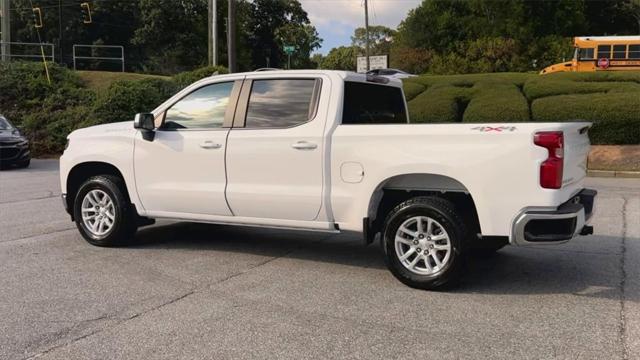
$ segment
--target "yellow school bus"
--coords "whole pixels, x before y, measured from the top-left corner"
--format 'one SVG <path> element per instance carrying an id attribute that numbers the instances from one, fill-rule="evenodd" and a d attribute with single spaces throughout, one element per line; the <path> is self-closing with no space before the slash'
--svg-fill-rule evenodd
<path id="1" fill-rule="evenodd" d="M 569 71 L 576 72 L 611 71 L 640 70 L 640 36 L 587 36 L 585 37 L 574 37 L 574 44 L 575 50 L 573 59 L 570 61 L 552 65 L 543 69 L 539 74 L 545 74 L 557 72 L 565 72 Z"/>

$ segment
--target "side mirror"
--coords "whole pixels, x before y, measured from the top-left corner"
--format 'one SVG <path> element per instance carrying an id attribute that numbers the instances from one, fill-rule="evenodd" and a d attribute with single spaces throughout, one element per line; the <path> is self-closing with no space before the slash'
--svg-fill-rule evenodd
<path id="1" fill-rule="evenodd" d="M 149 113 L 139 113 L 135 115 L 134 122 L 134 128 L 144 130 L 153 131 L 155 128 L 155 118 L 153 114 Z"/>
<path id="2" fill-rule="evenodd" d="M 149 141 L 153 141 L 155 133 L 154 134 L 155 126 L 155 118 L 153 114 L 149 113 L 139 113 L 135 115 L 134 122 L 134 128 L 142 130 L 141 131 L 143 139 Z"/>

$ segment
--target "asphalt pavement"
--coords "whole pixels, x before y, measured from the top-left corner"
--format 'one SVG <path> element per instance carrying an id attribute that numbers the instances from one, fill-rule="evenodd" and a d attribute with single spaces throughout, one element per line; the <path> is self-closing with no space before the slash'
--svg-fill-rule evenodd
<path id="1" fill-rule="evenodd" d="M 507 247 L 493 257 L 472 259 L 467 276 L 457 288 L 443 292 L 414 291 L 397 281 L 385 268 L 379 246 L 363 247 L 357 238 L 340 235 L 197 224 L 162 222 L 139 231 L 135 243 L 128 247 L 106 249 L 91 246 L 82 239 L 61 206 L 57 160 L 34 160 L 30 169 L 0 171 L 0 359 L 261 359 L 270 358 L 293 359 L 396 359 L 640 359 L 640 179 L 588 178 L 587 185 L 599 191 L 594 219 L 595 235 L 557 246 L 526 248 Z"/>

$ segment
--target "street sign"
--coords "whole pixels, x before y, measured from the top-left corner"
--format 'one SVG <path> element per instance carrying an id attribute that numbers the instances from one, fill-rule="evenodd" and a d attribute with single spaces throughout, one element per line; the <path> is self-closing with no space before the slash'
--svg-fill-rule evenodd
<path id="1" fill-rule="evenodd" d="M 289 55 L 293 54 L 295 51 L 295 46 L 289 46 L 285 45 L 283 48 L 284 52 L 288 54 Z"/>
<path id="2" fill-rule="evenodd" d="M 369 70 L 380 69 L 384 69 L 388 68 L 388 55 L 381 55 L 379 56 L 370 56 L 369 58 L 370 66 Z M 357 58 L 357 73 L 363 73 L 367 72 L 366 57 L 362 56 Z"/>

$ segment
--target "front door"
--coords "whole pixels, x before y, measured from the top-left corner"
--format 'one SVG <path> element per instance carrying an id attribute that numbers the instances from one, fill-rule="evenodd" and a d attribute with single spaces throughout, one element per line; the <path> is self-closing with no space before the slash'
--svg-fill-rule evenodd
<path id="1" fill-rule="evenodd" d="M 232 118 L 235 106 L 228 104 L 235 101 L 232 94 L 236 94 L 240 90 L 233 91 L 234 87 L 241 88 L 241 80 L 236 83 L 232 81 L 206 85 L 196 89 L 172 105 L 163 113 L 164 121 L 156 131 L 153 141 L 143 139 L 141 133 L 137 134 L 134 159 L 136 186 L 143 206 L 150 215 L 163 216 L 174 216 L 181 214 L 232 215 L 225 199 L 226 176 L 225 169 L 225 151 L 229 127 L 223 127 L 225 118 Z"/>
<path id="2" fill-rule="evenodd" d="M 296 75 L 287 79 L 269 79 L 267 75 L 254 75 L 245 80 L 238 105 L 235 122 L 227 143 L 227 198 L 234 215 L 246 217 L 311 221 L 316 219 L 322 204 L 323 176 L 323 137 L 326 115 L 317 111 L 322 83 L 321 79 Z"/>

